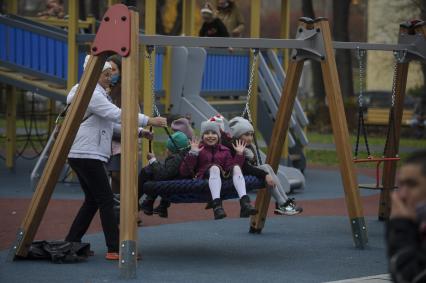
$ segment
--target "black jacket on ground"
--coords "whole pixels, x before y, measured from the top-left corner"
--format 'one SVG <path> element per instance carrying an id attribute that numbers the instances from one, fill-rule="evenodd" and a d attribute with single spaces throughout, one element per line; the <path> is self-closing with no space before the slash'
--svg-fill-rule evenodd
<path id="1" fill-rule="evenodd" d="M 204 22 L 199 32 L 199 36 L 202 37 L 229 37 L 229 34 L 226 27 L 220 19 L 216 18 L 210 23 Z"/>
<path id="2" fill-rule="evenodd" d="M 390 261 L 389 265 L 391 274 L 394 281 L 398 283 L 407 282 L 426 282 L 426 221 L 420 224 L 408 219 L 398 218 L 400 219 L 391 219 L 387 226 L 387 232 L 388 254 Z"/>

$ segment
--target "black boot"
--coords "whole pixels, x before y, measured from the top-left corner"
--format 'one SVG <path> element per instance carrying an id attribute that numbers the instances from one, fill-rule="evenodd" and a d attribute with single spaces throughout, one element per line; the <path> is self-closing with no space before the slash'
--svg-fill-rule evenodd
<path id="1" fill-rule="evenodd" d="M 214 208 L 213 207 L 213 201 L 209 201 L 208 203 L 207 201 L 205 208 L 206 210 Z"/>
<path id="2" fill-rule="evenodd" d="M 215 220 L 222 219 L 226 217 L 226 214 L 222 206 L 222 202 L 220 198 L 219 198 L 212 200 L 212 203 L 214 215 Z"/>
<path id="3" fill-rule="evenodd" d="M 140 207 L 143 212 L 147 215 L 153 215 L 153 207 L 155 199 L 149 196 L 147 196 L 145 200 L 142 202 L 141 207 Z"/>
<path id="4" fill-rule="evenodd" d="M 258 212 L 256 208 L 251 205 L 251 203 L 250 199 L 248 195 L 244 195 L 240 200 L 240 207 L 241 205 L 240 216 L 242 218 L 246 218 L 252 215 L 256 215 Z"/>
<path id="5" fill-rule="evenodd" d="M 168 209 L 170 206 L 170 202 L 162 199 L 160 202 L 160 203 L 153 211 L 154 214 L 158 214 L 160 217 L 164 218 L 168 218 Z"/>

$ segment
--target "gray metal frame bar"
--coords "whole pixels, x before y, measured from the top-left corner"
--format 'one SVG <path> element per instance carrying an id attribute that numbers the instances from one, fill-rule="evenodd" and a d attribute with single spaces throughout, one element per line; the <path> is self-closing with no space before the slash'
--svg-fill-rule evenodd
<path id="1" fill-rule="evenodd" d="M 247 48 L 259 48 L 264 49 L 277 48 L 281 49 L 302 48 L 306 48 L 310 44 L 304 43 L 304 40 L 292 39 L 278 39 L 256 38 L 227 38 L 205 37 L 168 36 L 158 35 L 148 35 L 140 34 L 139 38 L 141 43 L 148 45 L 174 46 L 197 47 L 221 47 L 226 48 L 230 47 Z M 394 44 L 378 43 L 356 42 L 346 42 L 334 41 L 332 46 L 336 49 L 347 49 L 354 50 L 359 49 L 383 51 L 402 51 L 411 49 L 415 46 L 411 44 Z M 81 34 L 77 36 L 77 43 L 88 43 L 94 40 L 95 34 Z M 224 54 L 228 51 L 222 50 L 218 50 L 215 52 Z"/>
<path id="2" fill-rule="evenodd" d="M 176 36 L 150 35 L 139 35 L 140 44 L 147 45 L 175 46 L 196 47 L 221 47 L 225 48 L 229 47 L 238 48 L 257 48 L 261 49 L 280 48 L 296 48 L 309 47 L 308 42 L 296 39 L 278 39 L 256 38 L 235 38 L 213 37 L 198 37 Z"/>
<path id="3" fill-rule="evenodd" d="M 147 45 L 175 46 L 196 47 L 226 47 L 249 48 L 269 49 L 273 48 L 286 49 L 297 49 L 310 47 L 310 44 L 304 40 L 296 39 L 278 39 L 256 38 L 240 38 L 198 37 L 176 36 L 150 35 L 140 35 L 139 39 L 142 44 Z M 362 49 L 371 50 L 394 51 L 402 50 L 401 51 L 412 49 L 414 45 L 410 44 L 394 44 L 376 43 L 354 42 L 344 42 L 334 41 L 333 45 L 335 49 Z"/>
<path id="4" fill-rule="evenodd" d="M 349 49 L 354 50 L 358 49 L 367 50 L 390 51 L 401 51 L 408 50 L 414 47 L 414 45 L 410 44 L 393 44 L 377 43 L 355 42 L 344 42 L 334 41 L 332 46 L 336 49 Z"/>

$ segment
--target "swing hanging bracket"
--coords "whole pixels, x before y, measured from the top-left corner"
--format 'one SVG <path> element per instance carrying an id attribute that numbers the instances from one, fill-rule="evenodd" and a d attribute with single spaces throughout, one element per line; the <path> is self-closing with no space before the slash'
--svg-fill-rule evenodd
<path id="1" fill-rule="evenodd" d="M 322 37 L 322 33 L 320 28 L 314 28 L 312 24 L 317 21 L 322 19 L 320 18 L 313 20 L 309 18 L 304 18 L 304 25 L 299 26 L 297 32 L 296 39 L 308 43 L 304 47 L 293 49 L 291 56 L 291 60 L 299 61 L 309 59 L 320 61 L 324 60 L 326 52 L 325 53 L 324 41 Z"/>
<path id="2" fill-rule="evenodd" d="M 129 8 L 122 4 L 116 4 L 108 9 L 102 21 L 91 48 L 92 54 L 96 56 L 104 52 L 113 52 L 125 57 L 129 56 L 130 50 L 130 17 L 131 17 Z M 112 33 L 115 36 L 111 36 Z"/>
<path id="3" fill-rule="evenodd" d="M 401 31 L 398 40 L 398 44 L 409 46 L 403 50 L 399 50 L 406 54 L 400 58 L 399 58 L 398 63 L 407 63 L 412 60 L 426 61 L 426 39 L 424 33 L 419 30 L 422 26 L 426 25 L 424 21 L 412 21 L 400 24 Z"/>

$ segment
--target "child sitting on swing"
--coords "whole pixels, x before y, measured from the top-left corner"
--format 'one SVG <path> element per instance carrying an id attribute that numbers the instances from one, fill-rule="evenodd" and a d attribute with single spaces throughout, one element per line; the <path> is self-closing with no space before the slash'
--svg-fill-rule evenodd
<path id="1" fill-rule="evenodd" d="M 241 167 L 244 162 L 244 155 L 245 143 L 238 140 L 232 145 L 236 153 L 234 157 L 232 157 L 230 150 L 219 142 L 221 136 L 219 127 L 216 123 L 209 121 L 204 121 L 201 125 L 201 142 L 195 138 L 190 142 L 191 148 L 180 167 L 180 171 L 181 175 L 186 176 L 196 172 L 195 177 L 202 179 L 208 179 L 209 188 L 211 193 L 214 216 L 215 219 L 221 219 L 227 216 L 222 206 L 221 196 L 222 178 L 232 177 L 233 183 L 240 199 L 240 217 L 246 217 L 257 214 L 257 210 L 251 205 L 250 199 L 246 192 L 246 186 L 244 178 L 242 174 Z"/>
<path id="2" fill-rule="evenodd" d="M 189 141 L 187 137 L 183 132 L 177 131 L 170 136 L 166 143 L 166 150 L 167 156 L 164 161 L 164 163 L 160 163 L 155 157 L 154 153 L 150 152 L 147 155 L 149 165 L 142 169 L 139 175 L 138 188 L 139 186 L 138 194 L 139 200 L 143 194 L 143 186 L 145 182 L 153 180 L 154 181 L 160 181 L 176 179 L 179 175 L 179 169 L 183 159 L 189 150 Z M 152 215 L 154 212 L 153 205 L 158 195 L 147 195 L 146 199 L 142 203 L 141 208 L 146 215 Z M 162 198 L 159 205 L 156 209 L 156 213 L 161 217 L 168 218 L 168 207 L 170 206 L 170 202 L 166 199 Z"/>
<path id="3" fill-rule="evenodd" d="M 248 175 L 252 175 L 264 180 L 267 185 L 271 189 L 271 193 L 276 202 L 276 207 L 274 211 L 275 214 L 291 216 L 301 213 L 303 209 L 297 206 L 294 199 L 288 197 L 272 167 L 268 164 L 259 164 L 256 147 L 253 143 L 254 137 L 254 128 L 250 122 L 242 117 L 235 117 L 229 121 L 229 125 L 233 140 L 238 140 L 243 141 L 246 145 L 244 151 L 245 161 L 242 167 L 243 173 Z M 232 150 L 231 146 L 232 140 L 228 142 L 228 147 Z"/>

